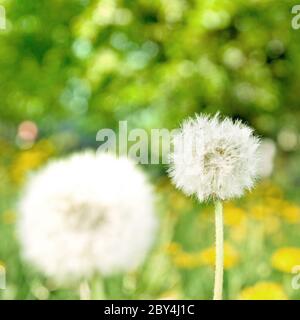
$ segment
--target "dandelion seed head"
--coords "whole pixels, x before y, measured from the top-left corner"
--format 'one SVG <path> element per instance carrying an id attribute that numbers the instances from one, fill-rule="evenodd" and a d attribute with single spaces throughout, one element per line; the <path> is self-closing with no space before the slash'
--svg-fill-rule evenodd
<path id="1" fill-rule="evenodd" d="M 222 200 L 239 197 L 244 193 L 245 189 L 250 189 L 253 185 L 258 172 L 259 160 L 258 150 L 259 144 L 259 139 L 254 136 L 252 129 L 238 121 L 234 121 L 228 118 L 222 119 L 218 114 L 213 117 L 202 115 L 198 115 L 193 119 L 189 119 L 184 122 L 179 132 L 174 136 L 173 143 L 174 149 L 170 156 L 170 164 L 169 173 L 175 185 L 184 192 L 189 195 L 196 195 L 200 201 L 208 200 L 213 198 Z"/>
<path id="2" fill-rule="evenodd" d="M 118 158 L 108 154 L 96 154 L 92 152 L 82 152 L 65 159 L 53 161 L 31 178 L 25 189 L 20 205 L 20 217 L 18 225 L 19 236 L 24 257 L 46 275 L 60 282 L 89 277 L 98 272 L 105 276 L 118 272 L 126 272 L 134 269 L 142 263 L 153 241 L 157 223 L 154 213 L 154 199 L 152 189 L 143 173 L 128 158 Z"/>

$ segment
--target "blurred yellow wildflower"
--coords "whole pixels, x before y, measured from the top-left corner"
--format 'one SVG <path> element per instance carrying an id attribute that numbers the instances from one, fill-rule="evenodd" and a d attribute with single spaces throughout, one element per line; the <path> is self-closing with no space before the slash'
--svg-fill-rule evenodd
<path id="1" fill-rule="evenodd" d="M 170 205 L 175 209 L 180 210 L 178 211 L 186 210 L 190 209 L 191 205 L 191 200 L 182 194 L 177 192 L 175 192 L 170 195 Z"/>
<path id="2" fill-rule="evenodd" d="M 239 225 L 233 226 L 230 230 L 229 237 L 234 241 L 239 243 L 246 239 L 247 236 L 248 226 L 246 222 L 244 222 Z"/>
<path id="3" fill-rule="evenodd" d="M 171 255 L 175 254 L 181 251 L 181 245 L 175 242 L 172 242 L 166 246 L 166 252 Z"/>
<path id="4" fill-rule="evenodd" d="M 295 223 L 295 224 L 300 222 L 300 207 L 297 206 L 293 204 L 286 202 L 284 202 L 280 211 L 281 212 L 279 212 L 283 219 L 290 223 Z"/>
<path id="5" fill-rule="evenodd" d="M 205 249 L 199 252 L 195 252 L 191 253 L 182 251 L 181 247 L 175 243 L 171 243 L 167 249 L 167 252 L 173 257 L 173 261 L 176 266 L 182 268 L 188 269 L 197 267 L 202 266 L 215 266 L 215 247 L 213 246 Z M 239 255 L 235 249 L 229 244 L 225 242 L 224 247 L 224 268 L 229 269 L 235 266 L 239 261 Z"/>
<path id="6" fill-rule="evenodd" d="M 242 209 L 231 204 L 226 204 L 224 208 L 224 223 L 229 226 L 235 226 L 240 225 L 244 222 L 246 218 L 246 214 L 245 210 Z"/>
<path id="7" fill-rule="evenodd" d="M 11 224 L 15 222 L 16 218 L 16 213 L 14 211 L 10 210 L 7 210 L 2 213 L 2 220 L 4 224 Z"/>
<path id="8" fill-rule="evenodd" d="M 192 253 L 184 252 L 182 249 L 181 245 L 175 242 L 172 242 L 166 247 L 166 251 L 172 258 L 175 265 L 180 268 L 186 268 L 184 269 L 194 268 L 201 265 L 202 264 L 198 252 Z"/>
<path id="9" fill-rule="evenodd" d="M 256 205 L 251 208 L 250 211 L 251 216 L 258 220 L 264 220 L 265 218 L 273 213 L 273 211 L 272 207 L 262 204 L 258 204 L 260 205 Z"/>
<path id="10" fill-rule="evenodd" d="M 266 217 L 263 224 L 265 232 L 268 234 L 273 234 L 277 232 L 280 228 L 280 220 L 277 216 L 273 215 Z"/>
<path id="11" fill-rule="evenodd" d="M 277 212 L 281 209 L 283 201 L 281 198 L 266 198 L 263 203 L 266 206 L 270 208 L 271 211 L 271 208 L 273 212 Z"/>
<path id="12" fill-rule="evenodd" d="M 271 282 L 259 282 L 252 286 L 244 289 L 245 290 L 242 290 L 239 296 L 240 301 L 241 300 L 287 300 L 288 298 L 281 285 L 277 283 Z"/>
<path id="13" fill-rule="evenodd" d="M 237 265 L 240 259 L 238 252 L 229 244 L 225 242 L 224 247 L 224 267 L 225 269 L 229 269 Z M 200 260 L 204 266 L 205 265 L 214 266 L 215 264 L 215 248 L 216 247 L 212 246 L 200 252 Z"/>
<path id="14" fill-rule="evenodd" d="M 203 265 L 201 257 L 198 253 L 192 253 L 180 252 L 174 256 L 174 260 L 173 260 L 175 265 L 180 268 L 184 268 L 186 269 L 193 268 Z"/>
<path id="15" fill-rule="evenodd" d="M 255 189 L 248 193 L 247 198 L 248 200 L 267 199 L 268 201 L 273 199 L 277 200 L 282 198 L 283 197 L 283 193 L 280 187 L 269 181 L 263 181 L 257 185 Z"/>
<path id="16" fill-rule="evenodd" d="M 38 143 L 30 150 L 21 151 L 17 156 L 15 160 L 13 161 L 11 169 L 11 177 L 13 182 L 18 183 L 22 183 L 27 173 L 32 170 L 37 168 L 47 160 L 50 156 L 54 154 L 55 149 L 52 143 L 46 140 L 43 140 Z"/>
<path id="17" fill-rule="evenodd" d="M 271 259 L 271 263 L 274 269 L 276 269 L 282 272 L 290 273 L 292 272 L 292 268 L 297 265 L 300 265 L 300 248 L 292 247 L 284 247 L 286 248 L 281 248 L 274 252 Z"/>

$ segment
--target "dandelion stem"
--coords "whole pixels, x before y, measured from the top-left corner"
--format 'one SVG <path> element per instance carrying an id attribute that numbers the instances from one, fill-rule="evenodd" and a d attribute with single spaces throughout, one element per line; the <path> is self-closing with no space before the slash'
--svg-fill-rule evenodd
<path id="1" fill-rule="evenodd" d="M 216 254 L 215 273 L 214 296 L 214 300 L 222 300 L 223 278 L 223 263 L 224 255 L 223 232 L 223 209 L 222 202 L 220 201 L 216 201 L 215 204 L 215 219 L 216 241 Z"/>
<path id="2" fill-rule="evenodd" d="M 99 276 L 96 276 L 89 280 L 89 281 L 85 280 L 80 283 L 79 288 L 79 292 L 80 300 L 105 300 L 106 298 L 104 283 L 103 279 Z"/>
<path id="3" fill-rule="evenodd" d="M 85 280 L 80 283 L 79 290 L 80 300 L 91 300 L 91 291 L 88 281 Z"/>
<path id="4" fill-rule="evenodd" d="M 106 292 L 105 288 L 104 279 L 99 275 L 98 275 L 94 277 L 91 283 L 92 293 L 91 292 L 92 300 L 106 300 Z"/>

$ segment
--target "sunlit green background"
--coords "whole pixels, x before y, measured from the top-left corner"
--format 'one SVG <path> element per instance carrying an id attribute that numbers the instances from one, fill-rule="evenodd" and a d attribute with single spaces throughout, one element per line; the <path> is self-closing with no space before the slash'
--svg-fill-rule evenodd
<path id="1" fill-rule="evenodd" d="M 78 298 L 78 286 L 58 288 L 21 260 L 15 233 L 18 199 L 27 176 L 50 159 L 81 149 L 98 147 L 96 132 L 102 128 L 118 128 L 118 121 L 127 120 L 130 128 L 176 128 L 184 118 L 198 112 L 213 113 L 217 112 L 241 119 L 255 128 L 259 135 L 273 140 L 277 149 L 274 172 L 271 177 L 261 182 L 255 191 L 239 201 L 226 204 L 225 299 L 248 298 L 300 299 L 300 290 L 292 290 L 292 267 L 300 264 L 300 154 L 299 150 L 300 104 L 300 30 L 293 30 L 291 9 L 298 1 L 258 0 L 64 0 L 1 0 L 0 4 L 6 8 L 6 30 L 0 30 L 0 259 L 7 272 L 7 290 L 0 290 L 0 297 L 6 299 L 65 299 Z M 136 273 L 111 277 L 104 282 L 108 298 L 161 299 L 211 299 L 213 283 L 213 255 L 214 229 L 212 208 L 185 197 L 170 184 L 162 164 L 143 167 L 155 185 L 158 199 L 157 209 L 161 222 L 161 229 L 156 243 L 146 262 Z"/>

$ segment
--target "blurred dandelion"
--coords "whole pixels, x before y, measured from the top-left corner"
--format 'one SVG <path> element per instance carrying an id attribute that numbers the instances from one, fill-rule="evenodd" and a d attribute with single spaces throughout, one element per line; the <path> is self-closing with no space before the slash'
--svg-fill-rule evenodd
<path id="1" fill-rule="evenodd" d="M 199 201 L 213 200 L 215 204 L 216 246 L 216 263 L 215 280 L 214 299 L 222 299 L 223 275 L 223 210 L 221 201 L 242 196 L 245 190 L 249 190 L 253 187 L 258 171 L 259 163 L 258 150 L 260 143 L 258 139 L 254 135 L 252 129 L 243 124 L 239 121 L 233 122 L 230 118 L 221 119 L 218 114 L 213 117 L 202 115 L 196 115 L 195 119 L 189 119 L 184 122 L 179 132 L 174 137 L 174 150 L 170 157 L 170 163 L 169 174 L 177 188 L 178 188 L 188 195 L 196 195 Z"/>
<path id="2" fill-rule="evenodd" d="M 173 242 L 169 244 L 168 245 L 166 248 L 166 252 L 171 255 L 175 254 L 181 251 L 182 249 L 181 250 L 181 245 L 177 243 Z"/>
<path id="3" fill-rule="evenodd" d="M 287 300 L 288 298 L 281 285 L 277 283 L 271 282 L 260 282 L 250 287 L 246 288 L 240 293 L 239 298 L 241 300 Z"/>
<path id="4" fill-rule="evenodd" d="M 62 160 L 53 161 L 40 171 L 29 181 L 20 205 L 19 235 L 24 257 L 46 275 L 53 279 L 58 283 L 67 283 L 71 281 L 86 280 L 97 274 L 104 276 L 132 270 L 140 265 L 152 243 L 157 223 L 153 206 L 154 202 L 152 190 L 144 174 L 136 168 L 132 162 L 125 158 L 117 158 L 108 154 L 96 154 L 92 152 L 83 152 Z"/>
<path id="5" fill-rule="evenodd" d="M 10 170 L 10 176 L 13 182 L 20 185 L 24 181 L 26 177 L 31 171 L 36 169 L 46 162 L 49 158 L 55 154 L 55 148 L 51 141 L 45 140 L 41 140 L 34 146 L 28 150 L 23 150 L 20 152 L 12 163 Z"/>
<path id="6" fill-rule="evenodd" d="M 173 260 L 175 265 L 178 267 L 182 269 L 191 269 L 202 265 L 201 257 L 200 257 L 199 253 L 192 253 L 182 252 L 178 252 L 178 253 L 174 255 Z"/>
<path id="7" fill-rule="evenodd" d="M 248 226 L 247 221 L 248 220 L 244 220 L 240 225 L 236 225 L 232 227 L 231 226 L 230 237 L 234 242 L 239 243 L 243 242 L 247 237 Z"/>
<path id="8" fill-rule="evenodd" d="M 294 247 L 282 247 L 284 248 L 280 248 L 273 253 L 271 260 L 272 267 L 275 269 L 285 273 L 291 273 L 294 266 L 300 265 L 300 248 Z"/>
<path id="9" fill-rule="evenodd" d="M 273 208 L 264 204 L 256 204 L 258 205 L 254 205 L 250 210 L 250 213 L 252 217 L 258 220 L 263 220 L 267 218 L 265 217 L 268 217 L 273 214 Z"/>
<path id="10" fill-rule="evenodd" d="M 284 201 L 281 206 L 280 214 L 283 219 L 289 223 L 294 224 L 296 224 L 300 222 L 300 207 L 297 206 L 291 203 Z"/>
<path id="11" fill-rule="evenodd" d="M 240 259 L 239 254 L 235 249 L 235 248 L 228 243 L 224 243 L 224 269 L 230 269 L 237 265 Z M 212 245 L 212 247 L 205 249 L 200 252 L 200 259 L 203 265 L 214 266 L 215 266 L 216 258 L 215 249 Z"/>
<path id="12" fill-rule="evenodd" d="M 167 250 L 168 254 L 172 257 L 174 264 L 178 267 L 182 269 L 192 269 L 196 267 L 203 266 L 215 266 L 216 255 L 215 254 L 215 249 L 213 246 L 202 250 L 197 252 L 186 252 L 182 250 L 178 245 L 178 247 L 173 244 Z M 224 269 L 230 269 L 237 265 L 240 259 L 238 252 L 228 243 L 224 243 Z"/>
<path id="13" fill-rule="evenodd" d="M 244 222 L 246 218 L 246 211 L 241 208 L 235 206 L 231 204 L 226 204 L 224 207 L 224 224 L 232 227 L 241 225 Z"/>

